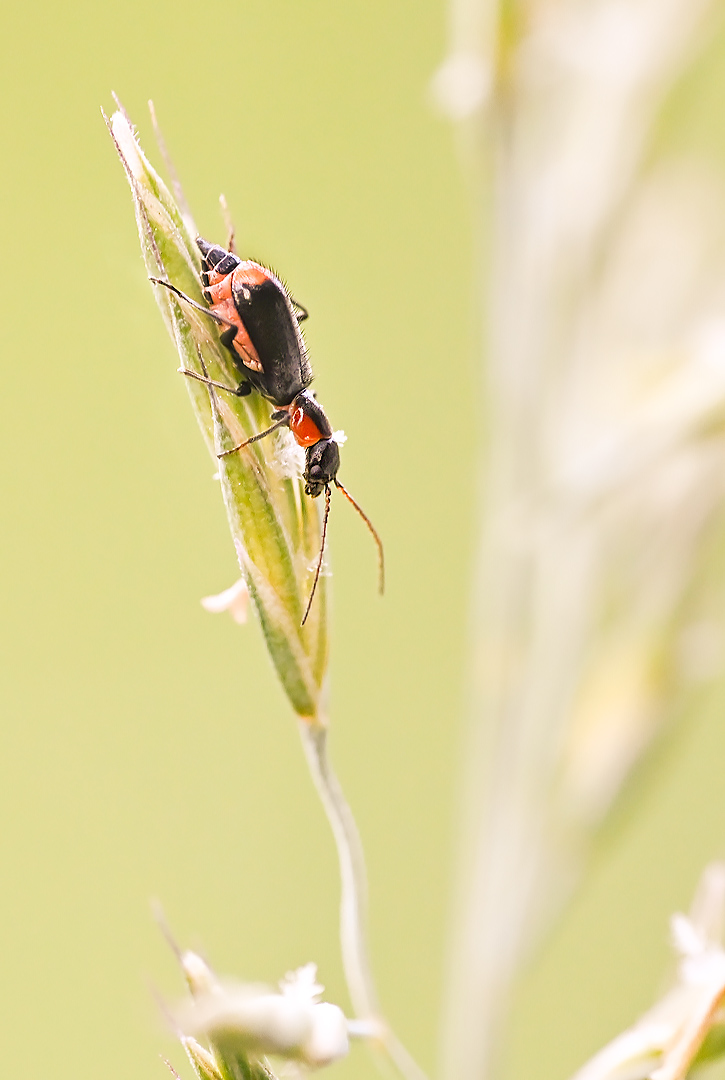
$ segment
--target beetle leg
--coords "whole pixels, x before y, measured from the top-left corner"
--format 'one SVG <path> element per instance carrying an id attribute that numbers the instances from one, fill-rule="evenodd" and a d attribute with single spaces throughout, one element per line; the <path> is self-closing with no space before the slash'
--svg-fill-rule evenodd
<path id="1" fill-rule="evenodd" d="M 232 454 L 254 442 L 258 441 L 284 426 L 288 425 L 289 421 L 289 417 L 285 413 L 285 418 L 279 421 L 262 432 L 255 435 L 234 447 L 230 449 L 217 454 L 217 458 L 221 459 Z"/>
<path id="2" fill-rule="evenodd" d="M 235 324 L 200 304 L 196 301 L 167 281 L 153 277 L 149 277 L 151 282 L 165 287 L 186 303 L 203 314 L 210 318 L 219 325 L 225 326 L 237 330 Z"/>
<path id="3" fill-rule="evenodd" d="M 293 306 L 297 309 L 295 313 L 299 324 L 309 317 L 309 313 L 305 307 L 293 298 L 291 298 Z"/>
<path id="4" fill-rule="evenodd" d="M 214 387 L 225 391 L 239 397 L 244 397 L 249 395 L 252 391 L 252 387 L 250 383 L 246 381 L 241 382 L 237 388 L 231 387 L 219 382 L 199 374 L 191 370 L 179 367 L 178 372 L 188 377 L 203 383 L 208 386 Z"/>

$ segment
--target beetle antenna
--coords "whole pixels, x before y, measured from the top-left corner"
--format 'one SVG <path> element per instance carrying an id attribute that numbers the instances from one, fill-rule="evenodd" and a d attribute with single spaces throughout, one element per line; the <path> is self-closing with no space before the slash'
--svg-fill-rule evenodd
<path id="1" fill-rule="evenodd" d="M 335 485 L 343 494 L 353 506 L 364 521 L 372 535 L 378 549 L 379 567 L 379 592 L 381 596 L 384 592 L 385 578 L 384 555 L 383 545 L 379 535 L 368 517 L 357 502 L 340 482 L 334 478 Z"/>
<path id="2" fill-rule="evenodd" d="M 326 536 L 331 500 L 331 492 L 328 484 L 325 488 L 325 498 L 326 502 L 323 520 L 320 552 L 319 555 L 314 579 L 312 587 L 301 625 L 304 626 L 309 614 L 317 586 L 321 571 L 326 541 Z"/>

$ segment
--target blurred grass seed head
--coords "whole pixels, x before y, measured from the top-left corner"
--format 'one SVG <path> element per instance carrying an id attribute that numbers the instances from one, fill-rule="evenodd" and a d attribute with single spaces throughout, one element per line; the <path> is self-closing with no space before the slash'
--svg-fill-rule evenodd
<path id="1" fill-rule="evenodd" d="M 689 914 L 675 914 L 671 921 L 672 946 L 677 956 L 677 971 L 673 984 L 661 999 L 629 1029 L 617 1037 L 576 1073 L 572 1080 L 683 1080 L 693 1068 L 720 1057 L 725 1049 L 725 1014 L 722 1007 L 725 994 L 725 950 L 723 946 L 723 919 L 725 915 L 725 863 L 713 863 L 704 871 Z"/>
<path id="2" fill-rule="evenodd" d="M 324 989 L 316 980 L 316 965 L 309 964 L 285 975 L 277 992 L 265 986 L 218 979 L 196 953 L 186 952 L 180 958 L 192 996 L 176 1008 L 175 1019 L 186 1040 L 192 1040 L 186 1051 L 205 1062 L 210 1054 L 195 1041 L 197 1037 L 205 1037 L 211 1046 L 213 1063 L 224 1071 L 235 1073 L 234 1062 L 255 1061 L 271 1056 L 293 1060 L 310 1067 L 322 1067 L 347 1054 L 349 1048 L 348 1023 L 339 1006 L 318 1000 Z"/>
<path id="3" fill-rule="evenodd" d="M 488 239 L 481 276 L 484 459 L 482 523 L 473 609 L 472 715 L 466 756 L 457 905 L 453 913 L 442 1068 L 446 1080 L 492 1073 L 511 990 L 529 954 L 568 898 L 601 832 L 653 746 L 691 706 L 700 684 L 718 677 L 725 643 L 721 545 L 725 527 L 725 227 L 722 180 L 703 161 L 669 161 L 653 151 L 661 106 L 707 33 L 713 0 L 591 0 L 485 4 L 478 0 L 451 0 L 449 54 L 432 85 L 437 102 L 457 123 Z"/>

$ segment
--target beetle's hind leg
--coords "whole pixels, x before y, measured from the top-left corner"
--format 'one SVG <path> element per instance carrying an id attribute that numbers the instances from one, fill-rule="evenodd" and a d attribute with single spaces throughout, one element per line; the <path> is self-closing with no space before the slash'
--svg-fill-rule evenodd
<path id="1" fill-rule="evenodd" d="M 202 383 L 208 386 L 220 389 L 238 397 L 247 397 L 252 391 L 252 385 L 247 380 L 243 381 L 235 388 L 207 377 L 185 368 L 177 368 L 178 372 L 186 376 Z"/>
<path id="2" fill-rule="evenodd" d="M 205 315 L 214 321 L 217 325 L 224 326 L 229 330 L 233 329 L 235 334 L 237 329 L 234 323 L 199 303 L 166 280 L 154 277 L 148 278 L 152 283 L 163 286 L 191 307 Z"/>

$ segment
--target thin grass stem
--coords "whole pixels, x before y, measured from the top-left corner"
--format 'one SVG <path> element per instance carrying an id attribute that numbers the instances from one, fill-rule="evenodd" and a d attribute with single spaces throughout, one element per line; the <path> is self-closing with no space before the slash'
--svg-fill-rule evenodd
<path id="1" fill-rule="evenodd" d="M 390 1028 L 382 1015 L 369 959 L 366 920 L 367 898 L 367 879 L 362 844 L 355 820 L 329 759 L 326 726 L 300 721 L 300 735 L 312 777 L 328 819 L 337 848 L 341 881 L 340 931 L 343 966 L 353 1008 L 357 1018 L 370 1022 L 380 1031 L 374 1042 L 404 1080 L 427 1080 L 425 1074 Z"/>

